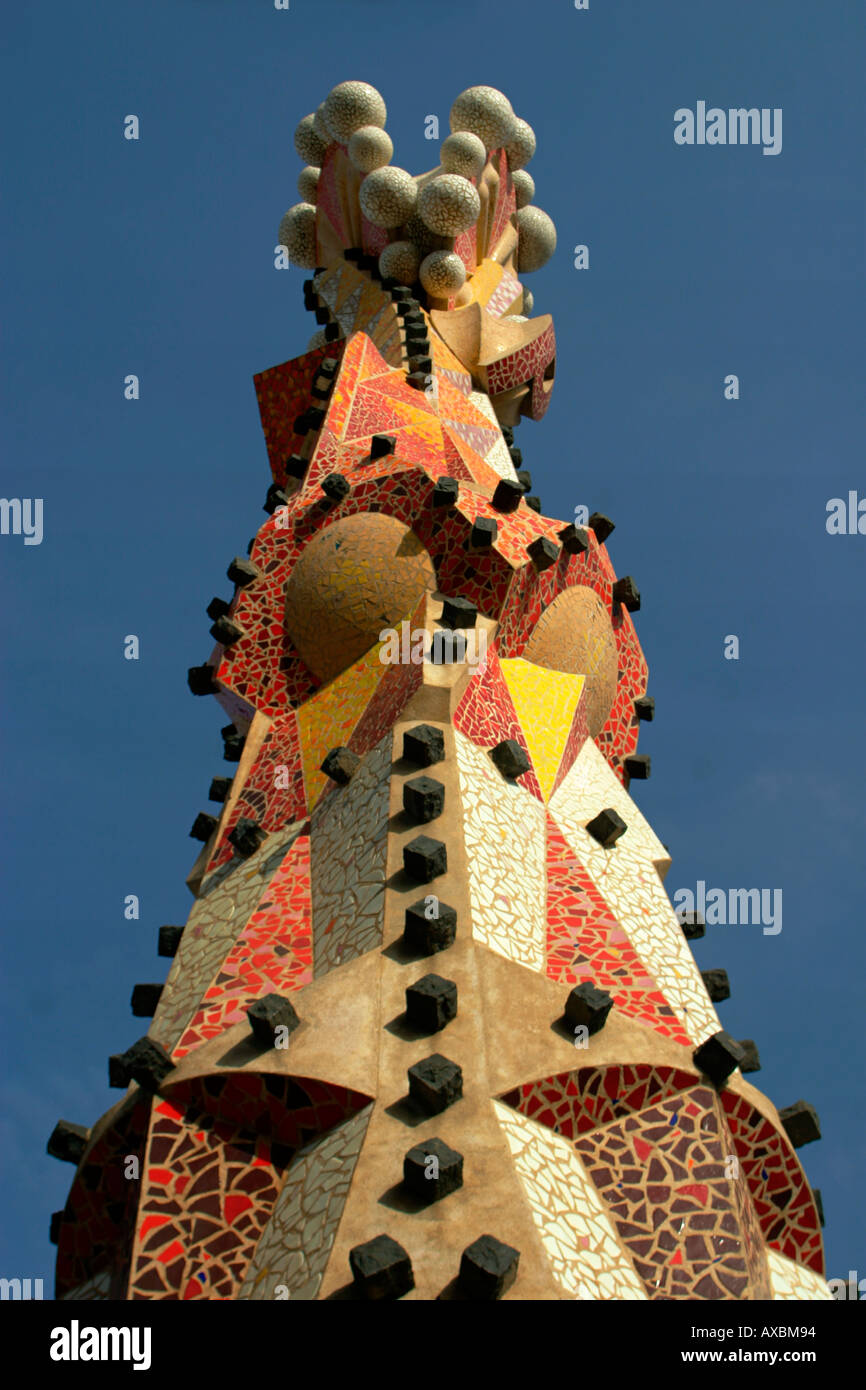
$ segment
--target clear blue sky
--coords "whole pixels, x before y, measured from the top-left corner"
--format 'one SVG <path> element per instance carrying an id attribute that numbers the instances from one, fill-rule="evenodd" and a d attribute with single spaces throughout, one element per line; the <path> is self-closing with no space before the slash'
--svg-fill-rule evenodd
<path id="1" fill-rule="evenodd" d="M 64 1203 L 72 1170 L 43 1152 L 57 1117 L 91 1124 L 119 1094 L 107 1089 L 107 1059 L 144 1031 L 128 1007 L 133 983 L 165 978 L 155 944 L 160 923 L 184 921 L 192 901 L 183 881 L 198 848 L 187 832 L 222 764 L 219 708 L 187 693 L 186 669 L 209 655 L 207 601 L 230 592 L 224 569 L 262 522 L 268 470 L 251 375 L 303 351 L 315 324 L 303 309 L 300 271 L 276 272 L 272 253 L 281 212 L 297 200 L 293 127 L 341 79 L 365 78 L 384 93 L 397 163 L 416 173 L 437 164 L 437 145 L 424 139 L 425 116 L 438 113 L 444 136 L 452 98 L 478 82 L 501 87 L 537 132 L 536 200 L 557 222 L 560 246 L 548 267 L 530 278 L 538 312 L 555 312 L 558 380 L 546 420 L 521 424 L 518 439 L 547 513 L 569 518 L 581 502 L 614 517 L 613 564 L 636 577 L 644 599 L 636 624 L 649 662 L 658 718 L 641 732 L 654 775 L 632 790 L 674 858 L 667 885 L 782 888 L 783 931 L 770 937 L 757 926 L 712 927 L 695 952 L 701 968 L 727 967 L 733 995 L 719 1010 L 733 1036 L 757 1039 L 765 1069 L 754 1079 L 781 1107 L 803 1097 L 817 1105 L 826 1137 L 800 1154 L 824 1196 L 829 1275 L 866 1274 L 863 1201 L 864 756 L 862 731 L 865 536 L 828 536 L 826 501 L 865 487 L 864 410 L 863 16 L 860 4 L 773 0 L 592 2 L 583 13 L 566 0 L 495 4 L 296 0 L 282 13 L 265 1 L 46 2 L 6 13 L 0 94 L 4 126 L 2 494 L 45 499 L 43 544 L 1 535 L 4 944 L 0 1134 L 4 1172 L 0 1274 L 53 1278 L 48 1215 Z M 707 105 L 783 108 L 783 151 L 674 145 L 674 110 Z M 123 377 L 140 375 L 141 401 L 123 401 Z M 123 920 L 127 893 L 141 895 L 141 921 Z M 123 636 L 140 636 L 141 660 L 123 660 Z M 740 401 L 723 400 L 725 374 L 740 376 Z M 590 270 L 572 268 L 575 244 L 590 245 Z M 140 141 L 122 139 L 126 114 L 140 116 Z M 723 659 L 725 635 L 740 636 L 740 661 Z"/>

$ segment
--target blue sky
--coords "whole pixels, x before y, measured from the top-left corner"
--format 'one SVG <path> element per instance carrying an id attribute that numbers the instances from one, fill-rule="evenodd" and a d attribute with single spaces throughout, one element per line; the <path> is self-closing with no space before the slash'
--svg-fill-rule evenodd
<path id="1" fill-rule="evenodd" d="M 592 3 L 404 4 L 293 0 L 287 13 L 260 2 L 46 3 L 7 14 L 0 97 L 7 132 L 3 235 L 2 493 L 45 500 L 43 544 L 1 535 L 4 882 L 1 1274 L 53 1279 L 48 1217 L 64 1203 L 72 1171 L 43 1152 L 57 1117 L 90 1124 L 111 1104 L 106 1061 L 144 1031 L 128 1007 L 133 983 L 165 978 L 155 943 L 160 923 L 184 921 L 192 901 L 183 881 L 198 848 L 187 832 L 222 764 L 219 708 L 187 693 L 186 669 L 209 655 L 207 601 L 230 592 L 224 569 L 262 522 L 268 470 L 251 375 L 303 351 L 315 324 L 303 308 L 301 273 L 272 267 L 279 216 L 297 197 L 293 127 L 341 79 L 364 78 L 384 93 L 397 163 L 416 173 L 436 165 L 438 144 L 424 140 L 425 116 L 438 113 L 444 137 L 451 100 L 469 84 L 497 85 L 537 131 L 536 202 L 554 218 L 560 239 L 553 261 L 529 279 L 537 311 L 555 313 L 558 381 L 546 420 L 522 423 L 517 438 L 547 513 L 569 518 L 580 503 L 613 516 L 612 562 L 637 579 L 644 603 L 637 620 L 658 712 L 640 737 L 654 774 L 632 792 L 675 859 L 666 885 L 783 889 L 783 931 L 770 937 L 757 926 L 715 926 L 695 949 L 700 968 L 727 967 L 733 997 L 718 1008 L 729 1032 L 758 1041 L 764 1068 L 754 1079 L 780 1107 L 804 1097 L 818 1107 L 825 1137 L 800 1155 L 824 1198 L 829 1276 L 865 1271 L 862 1084 L 864 761 L 862 730 L 865 535 L 827 535 L 827 500 L 866 488 L 864 421 L 863 19 L 853 3 L 818 8 L 801 0 Z M 707 105 L 783 108 L 783 151 L 674 144 L 674 110 Z M 141 895 L 141 920 L 123 920 L 127 893 Z M 139 115 L 141 140 L 123 140 L 123 116 Z M 138 373 L 142 399 L 124 401 L 123 378 Z M 140 637 L 140 661 L 123 660 L 124 635 Z M 590 270 L 573 269 L 574 245 L 590 246 Z M 740 660 L 723 659 L 725 635 L 740 636 Z M 723 399 L 726 374 L 740 376 L 740 400 Z"/>

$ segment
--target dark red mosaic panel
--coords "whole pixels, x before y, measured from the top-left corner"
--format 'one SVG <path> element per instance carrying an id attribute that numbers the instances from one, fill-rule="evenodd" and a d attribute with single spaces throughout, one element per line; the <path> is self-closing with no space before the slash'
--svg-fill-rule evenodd
<path id="1" fill-rule="evenodd" d="M 173 1054 L 175 1061 L 246 1018 L 246 1008 L 257 999 L 269 993 L 283 994 L 300 988 L 313 980 L 309 827 L 298 837 L 272 878 L 265 895 L 235 943 L 205 994 L 203 1004 L 184 1033 Z"/>
<path id="2" fill-rule="evenodd" d="M 335 1126 L 370 1102 L 367 1096 L 307 1078 L 234 1073 L 177 1083 L 154 1107 L 141 1198 L 138 1234 L 128 1297 L 135 1299 L 232 1299 L 236 1294 L 283 1183 L 287 1166 L 296 1150 Z"/>
<path id="3" fill-rule="evenodd" d="M 106 1270 L 111 1276 L 107 1298 L 123 1299 L 130 1252 L 135 1231 L 135 1222 L 140 1186 L 134 1175 L 127 1177 L 127 1157 L 135 1157 L 141 1165 L 148 1123 L 149 1105 L 147 1101 L 133 1099 L 91 1149 L 86 1162 L 77 1174 L 66 1203 L 58 1241 L 55 1297 L 60 1299 Z"/>
<path id="4" fill-rule="evenodd" d="M 589 1173 L 652 1299 L 771 1299 L 767 1265 L 749 1229 L 744 1230 L 735 1181 L 727 1176 L 730 1139 L 714 1091 L 697 1085 L 683 1095 L 673 1097 L 577 1140 L 574 1147 Z"/>
<path id="5" fill-rule="evenodd" d="M 633 1114 L 668 1097 L 676 1095 L 693 1085 L 697 1079 L 696 1074 L 669 1067 L 636 1064 L 596 1068 L 584 1067 L 524 1084 L 503 1095 L 501 1100 L 537 1122 L 570 1139 Z"/>
<path id="6" fill-rule="evenodd" d="M 782 1254 L 809 1267 L 820 1275 L 824 1275 L 824 1259 L 819 1217 L 812 1193 L 798 1160 L 787 1140 L 748 1100 L 725 1090 L 722 1100 L 728 1123 L 761 1229 L 768 1244 Z"/>

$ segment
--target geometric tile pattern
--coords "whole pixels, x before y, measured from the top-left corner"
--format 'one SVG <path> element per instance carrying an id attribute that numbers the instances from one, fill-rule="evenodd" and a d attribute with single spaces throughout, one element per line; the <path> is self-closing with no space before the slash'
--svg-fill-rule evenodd
<path id="1" fill-rule="evenodd" d="M 666 868 L 670 861 L 665 850 L 592 741 L 587 739 L 572 768 L 550 801 L 550 814 L 607 904 L 648 973 L 647 978 L 655 982 L 691 1042 L 696 1045 L 721 1027 L 675 913 L 662 884 L 656 864 Z M 586 832 L 585 825 L 606 806 L 618 811 L 628 828 L 611 849 L 604 849 Z"/>
<path id="2" fill-rule="evenodd" d="M 277 1296 L 297 1300 L 310 1300 L 316 1297 L 343 1209 L 356 1162 L 366 1132 L 370 1111 L 366 1108 L 300 1151 L 290 1165 L 282 1190 L 260 1239 L 236 1298 L 243 1300 L 272 1299 Z"/>
<path id="3" fill-rule="evenodd" d="M 535 1222 L 558 1284 L 568 1298 L 591 1301 L 623 1300 L 644 1301 L 649 1297 L 607 1212 L 571 1143 L 500 1103 L 494 1102 L 496 1113 L 504 1131 Z"/>
<path id="4" fill-rule="evenodd" d="M 131 1298 L 165 1299 L 230 1299 L 241 1282 L 276 1203 L 292 1154 L 312 1138 L 338 1125 L 367 1102 L 365 1096 L 305 1078 L 232 1073 L 175 1085 L 170 1096 L 154 1105 L 139 1207 L 139 1224 L 130 1283 Z"/>
<path id="5" fill-rule="evenodd" d="M 313 973 L 316 978 L 378 946 L 382 940 L 392 744 L 390 731 L 364 760 L 347 786 L 332 788 L 313 810 L 311 831 L 313 955 Z"/>
<path id="6" fill-rule="evenodd" d="M 464 818 L 466 849 L 474 870 L 468 882 L 472 907 L 472 931 L 474 939 L 507 958 L 538 971 L 543 970 L 545 955 L 544 891 L 544 811 L 535 798 L 522 787 L 505 781 L 489 757 L 458 732 L 455 736 Z"/>

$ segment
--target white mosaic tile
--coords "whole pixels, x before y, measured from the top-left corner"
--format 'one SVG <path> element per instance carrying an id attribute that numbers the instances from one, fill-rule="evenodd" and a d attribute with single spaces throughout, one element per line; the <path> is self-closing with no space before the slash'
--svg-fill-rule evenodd
<path id="1" fill-rule="evenodd" d="M 535 797 L 517 784 L 506 781 L 496 769 L 487 752 L 477 748 L 464 735 L 454 731 L 464 819 L 465 846 L 470 867 L 469 884 L 473 937 L 506 958 L 543 972 L 546 958 L 545 810 Z"/>
<path id="2" fill-rule="evenodd" d="M 767 1250 L 773 1301 L 834 1301 L 832 1292 L 825 1279 L 810 1269 L 793 1261 L 774 1250 Z"/>

